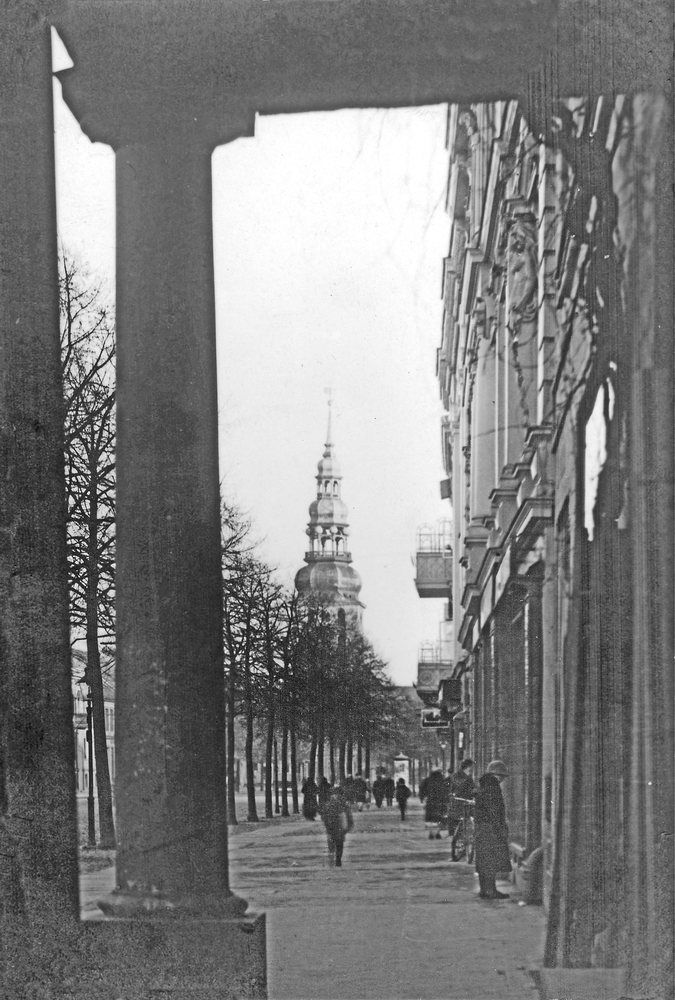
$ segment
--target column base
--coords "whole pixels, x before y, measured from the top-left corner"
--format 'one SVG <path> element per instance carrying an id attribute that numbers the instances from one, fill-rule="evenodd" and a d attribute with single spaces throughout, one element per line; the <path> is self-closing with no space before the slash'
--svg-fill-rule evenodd
<path id="1" fill-rule="evenodd" d="M 159 894 L 142 894 L 120 889 L 110 892 L 95 902 L 106 918 L 134 919 L 145 919 L 151 915 L 158 919 L 183 920 L 189 919 L 236 920 L 243 917 L 248 907 L 247 901 L 235 895 L 224 897 L 220 894 L 209 897 L 197 897 L 167 898 Z"/>
<path id="2" fill-rule="evenodd" d="M 542 967 L 535 972 L 542 1000 L 604 1000 L 621 1000 L 625 994 L 625 970 L 621 968 L 568 968 L 564 967 L 546 968 Z"/>
<path id="3" fill-rule="evenodd" d="M 77 972 L 59 985 L 67 996 L 83 1000 L 110 1000 L 122 997 L 127 1000 L 264 1000 L 267 996 L 266 951 L 266 919 L 264 913 L 229 920 L 148 914 L 137 918 L 105 918 L 81 923 L 79 938 L 79 958 Z"/>

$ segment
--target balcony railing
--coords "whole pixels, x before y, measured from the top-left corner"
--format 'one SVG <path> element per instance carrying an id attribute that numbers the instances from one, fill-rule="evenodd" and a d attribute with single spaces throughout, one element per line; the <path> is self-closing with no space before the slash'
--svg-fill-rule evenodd
<path id="1" fill-rule="evenodd" d="M 422 598 L 444 598 L 449 599 L 451 595 L 452 569 L 452 549 L 442 551 L 418 551 L 416 558 L 416 571 L 415 584 L 418 594 Z"/>
<path id="2" fill-rule="evenodd" d="M 451 643 L 447 641 L 434 642 L 428 641 L 420 645 L 418 653 L 418 663 L 423 664 L 442 664 L 446 665 L 451 663 Z"/>
<path id="3" fill-rule="evenodd" d="M 351 553 L 342 551 L 337 553 L 326 551 L 317 551 L 309 551 L 305 552 L 305 561 L 326 561 L 351 562 Z"/>

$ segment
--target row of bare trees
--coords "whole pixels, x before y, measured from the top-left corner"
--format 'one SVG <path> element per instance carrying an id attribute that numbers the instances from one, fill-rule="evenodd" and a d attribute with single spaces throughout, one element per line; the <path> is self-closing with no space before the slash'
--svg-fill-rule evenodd
<path id="1" fill-rule="evenodd" d="M 115 848 L 112 792 L 107 749 L 102 661 L 102 647 L 110 647 L 114 634 L 115 480 L 115 343 L 114 320 L 99 287 L 90 281 L 69 256 L 62 252 L 59 261 L 59 279 L 62 363 L 65 411 L 64 430 L 71 632 L 74 643 L 86 643 L 86 663 L 84 675 L 92 705 L 93 741 L 98 799 L 100 847 Z"/>
<path id="2" fill-rule="evenodd" d="M 230 822 L 236 822 L 235 795 L 235 730 L 239 718 L 245 730 L 245 763 L 249 821 L 258 821 L 255 797 L 254 749 L 262 741 L 265 781 L 265 817 L 273 817 L 273 782 L 275 750 L 280 746 L 281 815 L 290 815 L 289 798 L 294 812 L 298 812 L 297 763 L 299 746 L 308 754 L 310 779 L 327 775 L 331 781 L 340 781 L 354 770 L 370 770 L 369 747 L 391 733 L 400 711 L 399 699 L 384 672 L 385 665 L 355 622 L 335 610 L 320 594 L 311 600 L 303 599 L 279 583 L 270 567 L 258 558 L 248 541 L 248 525 L 235 508 L 225 506 L 223 520 L 224 632 L 228 701 L 228 809 Z"/>
<path id="3" fill-rule="evenodd" d="M 339 780 L 356 770 L 370 771 L 370 747 L 403 739 L 411 714 L 384 674 L 384 664 L 360 629 L 320 598 L 305 602 L 278 582 L 273 572 L 256 554 L 250 539 L 250 525 L 234 504 L 224 504 L 223 513 L 224 636 L 228 722 L 228 802 L 230 821 L 235 822 L 235 732 L 237 721 L 244 726 L 248 820 L 257 820 L 254 786 L 254 747 L 263 741 L 265 768 L 265 816 L 272 816 L 272 773 L 280 745 L 281 812 L 298 811 L 297 762 L 299 746 L 309 757 L 309 776 Z M 105 723 L 104 674 L 114 655 L 115 465 L 115 337 L 113 316 L 100 290 L 65 252 L 60 255 L 61 344 L 65 406 L 65 444 L 71 629 L 74 645 L 87 644 L 84 677 L 92 704 L 93 742 L 98 799 L 100 846 L 112 849 L 116 844 Z"/>

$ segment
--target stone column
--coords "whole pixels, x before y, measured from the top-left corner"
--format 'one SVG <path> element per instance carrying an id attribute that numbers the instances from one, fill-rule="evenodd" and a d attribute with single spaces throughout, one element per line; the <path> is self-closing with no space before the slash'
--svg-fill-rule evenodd
<path id="1" fill-rule="evenodd" d="M 473 406 L 472 427 L 471 518 L 483 519 L 491 515 L 490 493 L 496 485 L 495 465 L 496 403 L 496 346 L 484 337 L 479 337 L 478 354 Z"/>
<path id="2" fill-rule="evenodd" d="M 232 895 L 228 883 L 224 689 L 211 178 L 211 153 L 216 144 L 250 132 L 247 122 L 234 124 L 227 112 L 201 115 L 199 93 L 184 91 L 188 107 L 141 83 L 135 100 L 117 101 L 115 89 L 90 96 L 74 70 L 64 89 L 90 132 L 114 145 L 117 159 L 117 531 L 116 797 L 118 842 L 116 891 L 97 904 L 112 921 L 90 921 L 83 928 L 84 967 L 79 982 L 82 997 L 91 995 L 86 977 L 92 971 L 121 997 L 168 991 L 211 998 L 265 995 L 265 917 L 243 917 L 247 902 Z"/>
<path id="3" fill-rule="evenodd" d="M 117 657 L 117 751 L 118 884 L 122 890 L 180 898 L 228 892 L 224 747 L 224 717 L 215 325 L 212 247 L 210 147 L 180 132 L 148 141 L 125 143 L 117 150 Z"/>
<path id="4" fill-rule="evenodd" d="M 5 5 L 0 33 L 0 321 L 0 937 L 3 943 L 1 995 L 16 996 L 37 979 L 47 977 L 78 914 L 74 760 L 67 577 L 63 453 L 63 401 L 60 358 L 50 36 L 43 4 Z"/>
<path id="5" fill-rule="evenodd" d="M 66 519 L 63 456 L 63 401 L 60 355 L 50 30 L 46 20 L 47 3 L 4 4 L 0 22 L 0 497 L 0 997 L 52 995 L 55 971 L 64 968 L 64 958 L 73 953 L 78 929 L 78 886 L 74 748 L 66 545 Z"/>
<path id="6" fill-rule="evenodd" d="M 555 301 L 556 267 L 557 248 L 561 223 L 556 188 L 556 160 L 552 151 L 542 144 L 539 157 L 538 260 L 538 296 L 537 395 L 536 424 L 540 426 L 553 424 L 553 409 L 552 386 L 556 338 L 558 330 Z"/>
<path id="7" fill-rule="evenodd" d="M 110 143 L 116 150 L 117 222 L 117 621 L 116 712 L 117 895 L 103 905 L 117 915 L 160 906 L 196 906 L 203 915 L 208 899 L 218 913 L 243 910 L 245 902 L 233 900 L 228 887 L 224 741 L 225 737 L 214 286 L 212 236 L 211 154 L 216 145 L 253 132 L 251 113 L 217 106 L 198 72 L 175 91 L 167 91 L 161 68 L 143 58 L 142 46 L 130 49 L 126 74 L 110 63 L 97 73 L 98 37 L 93 37 L 73 70 L 63 74 L 64 95 L 91 137 Z"/>

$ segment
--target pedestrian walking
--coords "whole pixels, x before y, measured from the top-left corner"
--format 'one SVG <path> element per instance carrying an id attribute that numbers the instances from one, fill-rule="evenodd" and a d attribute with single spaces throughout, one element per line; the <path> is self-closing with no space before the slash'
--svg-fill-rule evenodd
<path id="1" fill-rule="evenodd" d="M 354 827 L 353 818 L 349 802 L 342 788 L 337 787 L 332 789 L 322 814 L 327 836 L 329 859 L 336 867 L 341 867 L 344 845 L 347 833 Z"/>
<path id="2" fill-rule="evenodd" d="M 479 780 L 479 789 L 475 797 L 474 817 L 475 821 L 475 862 L 479 880 L 480 889 L 479 896 L 484 899 L 507 899 L 510 895 L 498 891 L 496 885 L 496 877 L 498 873 L 512 870 L 508 844 L 508 829 L 505 816 L 505 806 L 500 786 L 502 780 L 509 775 L 504 761 L 496 759 L 489 763 L 486 772 Z"/>
<path id="3" fill-rule="evenodd" d="M 420 787 L 420 801 L 426 801 L 425 810 L 425 823 L 428 830 L 429 839 L 441 839 L 441 826 L 446 818 L 449 795 L 448 790 L 441 770 L 434 770 L 422 783 Z"/>
<path id="4" fill-rule="evenodd" d="M 322 776 L 319 782 L 317 793 L 318 812 L 322 813 L 330 795 L 332 787 L 325 776 Z"/>
<path id="5" fill-rule="evenodd" d="M 403 777 L 400 777 L 396 785 L 395 796 L 401 815 L 401 821 L 404 821 L 406 816 L 407 802 L 412 793 L 409 787 L 407 786 Z"/>
<path id="6" fill-rule="evenodd" d="M 303 804 L 302 808 L 303 816 L 308 820 L 315 821 L 318 809 L 317 794 L 318 789 L 316 783 L 312 778 L 308 778 L 304 782 L 301 789 L 303 796 Z"/>
<path id="7" fill-rule="evenodd" d="M 385 795 L 386 801 L 388 806 L 392 806 L 395 792 L 395 784 L 394 779 L 390 776 L 385 777 Z"/>
<path id="8" fill-rule="evenodd" d="M 363 807 L 367 800 L 367 785 L 365 780 L 359 771 L 353 781 L 352 790 L 352 799 L 356 804 L 359 812 L 363 811 Z"/>
<path id="9" fill-rule="evenodd" d="M 372 789 L 374 801 L 377 808 L 381 808 L 385 795 L 385 781 L 383 776 L 379 775 L 373 783 Z"/>

